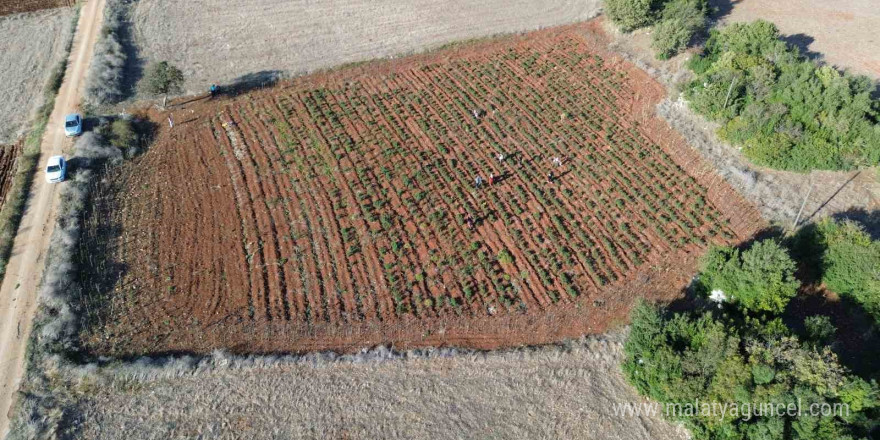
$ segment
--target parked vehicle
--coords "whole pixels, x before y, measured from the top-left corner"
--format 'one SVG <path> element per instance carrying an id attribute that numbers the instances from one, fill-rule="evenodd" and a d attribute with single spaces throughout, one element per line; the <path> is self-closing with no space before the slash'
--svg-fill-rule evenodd
<path id="1" fill-rule="evenodd" d="M 65 121 L 65 135 L 69 137 L 76 136 L 82 134 L 82 123 L 83 123 L 81 115 L 77 114 L 71 114 L 66 116 Z"/>
<path id="2" fill-rule="evenodd" d="M 67 163 L 63 156 L 54 156 L 49 158 L 46 170 L 46 180 L 50 183 L 56 183 L 63 182 L 66 177 L 66 171 Z"/>

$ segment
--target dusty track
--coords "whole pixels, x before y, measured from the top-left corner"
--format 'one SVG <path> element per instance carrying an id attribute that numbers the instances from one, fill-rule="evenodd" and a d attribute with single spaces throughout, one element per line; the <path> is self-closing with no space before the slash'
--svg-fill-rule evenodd
<path id="1" fill-rule="evenodd" d="M 24 357 L 37 301 L 37 293 L 44 266 L 44 259 L 54 225 L 55 208 L 58 202 L 58 185 L 47 184 L 42 173 L 37 173 L 30 194 L 30 199 L 16 237 L 12 255 L 7 267 L 7 274 L 0 288 L 0 368 L 2 379 L 0 386 L 0 436 L 6 437 L 9 422 L 7 414 L 19 385 L 24 367 Z M 49 156 L 59 154 L 71 145 L 61 129 L 64 115 L 75 110 L 81 99 L 81 91 L 101 24 L 105 0 L 90 0 L 83 5 L 69 61 L 69 66 L 42 142 L 42 152 L 39 165 L 42 170 Z"/>

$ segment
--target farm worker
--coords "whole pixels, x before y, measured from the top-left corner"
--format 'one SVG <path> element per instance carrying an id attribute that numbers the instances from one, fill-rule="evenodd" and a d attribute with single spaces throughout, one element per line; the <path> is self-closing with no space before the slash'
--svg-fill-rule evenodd
<path id="1" fill-rule="evenodd" d="M 549 172 L 547 176 L 547 179 L 548 183 L 553 183 L 554 177 L 553 173 L 551 172 Z"/>
<path id="2" fill-rule="evenodd" d="M 495 181 L 495 178 L 494 173 L 490 173 L 489 181 L 489 185 L 491 186 L 494 185 Z"/>
<path id="3" fill-rule="evenodd" d="M 473 231 L 475 226 L 474 220 L 472 216 L 469 213 L 466 218 L 466 223 L 469 229 L 469 230 Z"/>
<path id="4" fill-rule="evenodd" d="M 170 128 L 173 128 L 174 125 L 173 120 L 173 115 L 169 113 L 168 120 Z"/>
<path id="5" fill-rule="evenodd" d="M 559 166 L 563 165 L 562 164 L 561 158 L 557 156 L 553 158 L 553 164 L 558 167 Z"/>
<path id="6" fill-rule="evenodd" d="M 210 94 L 211 98 L 215 97 L 219 89 L 217 85 L 216 84 L 212 84 L 210 87 Z"/>
<path id="7" fill-rule="evenodd" d="M 475 185 L 478 189 L 479 188 L 482 186 L 483 180 L 481 176 L 477 176 L 475 179 Z"/>
<path id="8" fill-rule="evenodd" d="M 503 153 L 499 153 L 497 156 L 498 161 L 502 163 L 503 163 L 504 159 L 505 159 L 505 155 Z"/>

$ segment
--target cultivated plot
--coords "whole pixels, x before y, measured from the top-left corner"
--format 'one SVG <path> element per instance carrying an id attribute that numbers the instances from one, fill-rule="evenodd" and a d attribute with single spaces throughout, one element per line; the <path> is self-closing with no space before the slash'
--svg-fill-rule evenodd
<path id="1" fill-rule="evenodd" d="M 160 351 L 204 351 L 219 347 L 242 351 L 276 351 L 339 348 L 390 341 L 405 344 L 459 344 L 483 347 L 544 342 L 601 329 L 624 316 L 633 297 L 674 298 L 692 275 L 695 258 L 711 243 L 733 243 L 749 238 L 762 224 L 758 213 L 711 173 L 648 113 L 663 89 L 638 70 L 598 50 L 587 33 L 590 24 L 514 37 L 398 62 L 386 62 L 306 78 L 270 90 L 215 102 L 192 102 L 172 113 L 176 127 L 162 130 L 153 148 L 133 163 L 110 173 L 107 184 L 100 184 L 86 234 L 83 262 L 94 278 L 86 283 L 89 327 L 83 341 L 96 352 L 118 354 Z"/>

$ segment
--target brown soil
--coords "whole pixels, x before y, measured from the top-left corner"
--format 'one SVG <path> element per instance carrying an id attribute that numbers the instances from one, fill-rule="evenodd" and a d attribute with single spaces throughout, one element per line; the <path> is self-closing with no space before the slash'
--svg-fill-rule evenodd
<path id="1" fill-rule="evenodd" d="M 12 186 L 17 170 L 18 160 L 21 156 L 22 150 L 22 141 L 13 145 L 0 145 L 0 210 L 5 205 L 7 196 L 9 191 Z"/>
<path id="2" fill-rule="evenodd" d="M 764 225 L 757 211 L 732 190 L 677 134 L 653 116 L 653 106 L 665 95 L 662 87 L 647 75 L 604 49 L 607 43 L 595 21 L 393 61 L 380 62 L 302 78 L 267 90 L 215 101 L 200 99 L 180 103 L 170 111 L 176 126 L 168 128 L 166 113 L 150 112 L 161 128 L 151 149 L 133 162 L 113 170 L 97 188 L 94 209 L 85 223 L 88 247 L 84 253 L 89 317 L 83 341 L 92 352 L 117 355 L 178 351 L 203 352 L 222 347 L 238 352 L 343 350 L 389 342 L 400 346 L 453 345 L 483 348 L 548 342 L 603 330 L 624 320 L 634 298 L 669 301 L 678 297 L 694 272 L 697 258 L 710 243 L 735 243 L 749 238 Z M 501 180 L 476 190 L 473 178 L 492 174 Z M 464 219 L 469 214 L 477 221 L 473 231 Z"/>
<path id="3" fill-rule="evenodd" d="M 76 0 L 0 0 L 0 16 L 8 15 L 18 13 L 28 12 L 65 6 L 72 6 L 76 4 Z"/>

